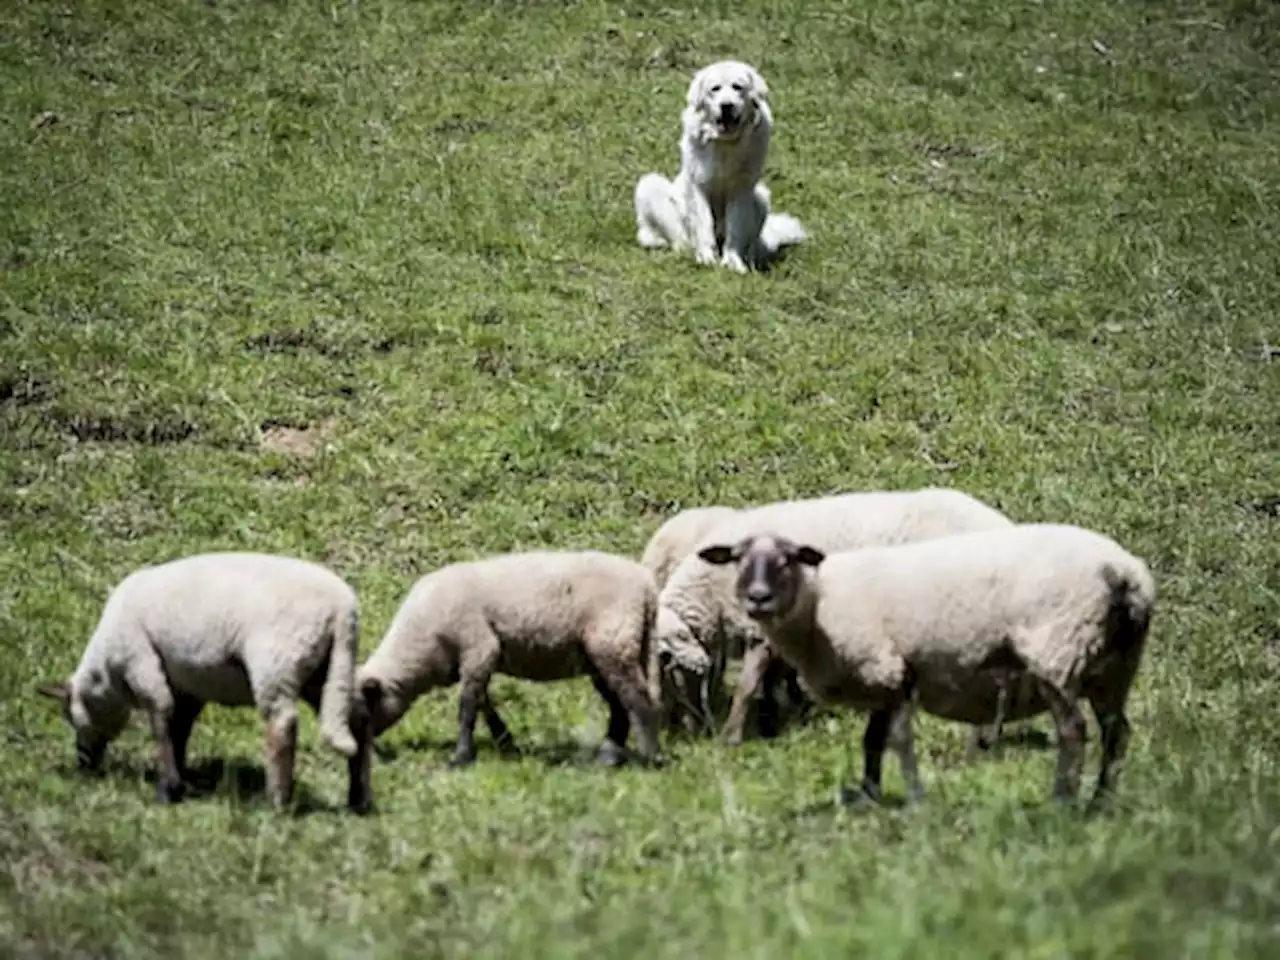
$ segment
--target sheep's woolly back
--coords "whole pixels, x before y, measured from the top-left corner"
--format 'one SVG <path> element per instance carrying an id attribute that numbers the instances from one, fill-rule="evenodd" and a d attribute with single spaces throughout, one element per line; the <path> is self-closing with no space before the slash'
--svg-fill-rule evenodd
<path id="1" fill-rule="evenodd" d="M 642 555 L 641 562 L 653 575 L 659 588 L 665 584 L 671 572 L 707 534 L 737 515 L 739 511 L 729 507 L 712 506 L 682 510 L 664 522 L 650 539 Z"/>
<path id="2" fill-rule="evenodd" d="M 440 645 L 463 646 L 476 629 L 498 636 L 503 645 L 503 670 L 537 679 L 544 666 L 549 680 L 569 647 L 605 622 L 616 625 L 617 656 L 647 665 L 651 627 L 657 604 L 657 588 L 649 571 L 632 559 L 597 551 L 539 551 L 504 555 L 446 566 L 419 579 L 405 599 L 376 650 L 359 670 L 360 682 L 373 678 L 403 699 L 448 681 L 437 673 L 452 666 L 441 658 Z"/>
<path id="3" fill-rule="evenodd" d="M 799 501 L 783 501 L 741 511 L 702 537 L 688 556 L 675 567 L 661 592 L 658 640 L 663 649 L 674 654 L 682 644 L 695 643 L 714 649 L 730 641 L 760 638 L 759 628 L 742 613 L 733 595 L 733 569 L 704 563 L 693 551 L 714 543 L 731 544 L 747 536 L 770 532 L 827 552 L 911 542 L 962 532 L 1010 527 L 1013 522 L 999 512 L 967 494 L 947 488 L 926 488 L 914 491 L 849 493 Z"/>
<path id="4" fill-rule="evenodd" d="M 1157 592 L 1146 564 L 1103 535 L 1074 526 L 1039 524 L 946 537 L 914 544 L 829 554 L 808 582 L 819 598 L 811 623 L 784 622 L 771 629 L 771 638 L 787 644 L 787 637 L 809 636 L 814 626 L 848 664 L 864 662 L 874 646 L 887 645 L 908 662 L 932 664 L 932 675 L 921 678 L 922 701 L 928 708 L 929 688 L 962 690 L 967 676 L 1008 647 L 1037 674 L 1067 690 L 1077 685 L 1091 664 L 1118 645 L 1142 647 Z M 956 672 L 951 678 L 941 675 L 949 666 Z"/>
<path id="5" fill-rule="evenodd" d="M 320 722 L 324 736 L 338 751 L 351 755 L 356 750 L 347 721 L 354 670 L 354 646 L 349 657 L 344 653 L 355 623 L 357 600 L 352 588 L 327 568 L 294 558 L 248 553 L 211 553 L 135 570 L 112 591 L 71 684 L 88 698 L 104 695 L 107 688 L 140 683 L 154 674 L 134 667 L 144 659 L 158 657 L 164 672 L 152 681 L 158 688 L 135 691 L 146 701 L 169 702 L 169 687 L 209 701 L 243 706 L 280 696 L 298 696 L 300 685 L 333 649 Z M 256 677 L 254 690 L 247 685 L 246 671 Z"/>

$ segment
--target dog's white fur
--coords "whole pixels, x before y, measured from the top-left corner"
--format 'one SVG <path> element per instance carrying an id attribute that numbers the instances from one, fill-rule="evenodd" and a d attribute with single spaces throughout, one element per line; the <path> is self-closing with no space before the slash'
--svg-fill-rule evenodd
<path id="1" fill-rule="evenodd" d="M 766 264 L 784 246 L 807 239 L 806 231 L 794 216 L 770 213 L 770 193 L 761 180 L 773 125 L 765 80 L 751 65 L 736 61 L 719 61 L 699 70 L 692 79 L 682 117 L 681 166 L 674 183 L 654 172 L 640 178 L 635 191 L 638 243 L 647 248 L 694 249 L 699 264 L 718 264 L 740 273 Z"/>

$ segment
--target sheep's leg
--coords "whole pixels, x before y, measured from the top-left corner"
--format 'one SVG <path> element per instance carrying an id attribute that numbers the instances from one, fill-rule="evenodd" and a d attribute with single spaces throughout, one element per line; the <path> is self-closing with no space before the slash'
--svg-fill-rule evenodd
<path id="1" fill-rule="evenodd" d="M 459 731 L 455 751 L 450 761 L 450 767 L 459 768 L 474 763 L 476 756 L 474 734 L 477 718 L 481 708 L 488 700 L 488 685 L 497 665 L 501 649 L 498 641 L 486 625 L 474 629 L 473 635 L 466 638 L 463 645 L 464 653 L 460 667 L 461 686 L 458 717 Z"/>
<path id="2" fill-rule="evenodd" d="M 802 718 L 812 707 L 814 703 L 801 686 L 798 672 L 789 665 L 785 665 L 782 671 L 785 685 L 789 698 L 796 708 L 796 718 Z"/>
<path id="3" fill-rule="evenodd" d="M 262 713 L 265 725 L 266 784 L 268 797 L 275 808 L 281 811 L 291 803 L 293 796 L 298 721 L 296 705 L 291 701 L 284 700 L 263 708 Z"/>
<path id="4" fill-rule="evenodd" d="M 759 695 L 756 701 L 756 732 L 762 738 L 775 738 L 779 731 L 781 719 L 781 707 L 778 697 L 778 686 L 786 665 L 776 657 L 771 657 L 766 665 L 760 685 Z M 766 642 L 758 645 L 768 647 Z"/>
<path id="5" fill-rule="evenodd" d="M 724 742 L 729 745 L 736 746 L 742 743 L 747 714 L 751 698 L 757 693 L 769 674 L 769 668 L 777 656 L 767 642 L 760 642 L 745 654 L 742 671 L 734 695 L 729 715 L 723 732 Z"/>
<path id="6" fill-rule="evenodd" d="M 170 734 L 172 714 L 172 708 L 164 709 L 153 709 L 150 713 L 151 730 L 156 743 L 158 768 L 156 785 L 158 801 L 163 804 L 178 803 L 183 797 L 183 783 L 176 755 L 175 746 Z"/>
<path id="7" fill-rule="evenodd" d="M 174 699 L 173 712 L 169 721 L 168 733 L 173 749 L 175 763 L 180 777 L 185 779 L 189 774 L 187 762 L 187 749 L 190 736 L 195 722 L 203 708 L 205 702 L 185 694 L 177 694 Z"/>
<path id="8" fill-rule="evenodd" d="M 147 644 L 133 650 L 125 665 L 125 685 L 142 708 L 148 713 L 152 732 L 157 748 L 158 769 L 157 774 L 157 799 L 162 803 L 173 803 L 180 800 L 183 792 L 181 775 L 171 733 L 171 720 L 174 714 L 175 699 L 159 655 Z"/>
<path id="9" fill-rule="evenodd" d="M 350 727 L 357 744 L 357 753 L 348 759 L 348 808 L 352 813 L 363 814 L 372 809 L 373 802 L 371 780 L 372 751 L 373 737 L 371 718 L 362 703 L 357 703 L 352 710 Z"/>
<path id="10" fill-rule="evenodd" d="M 624 664 L 593 665 L 592 676 L 597 689 L 610 707 L 609 733 L 599 755 L 602 762 L 613 766 L 625 756 L 625 744 L 633 719 L 637 730 L 637 753 L 646 764 L 656 764 L 658 751 L 658 712 L 650 698 L 643 670 L 636 666 Z"/>
<path id="11" fill-rule="evenodd" d="M 458 768 L 474 763 L 476 756 L 474 732 L 480 705 L 487 697 L 486 691 L 488 676 L 482 678 L 464 677 L 461 684 L 458 719 L 459 730 L 455 752 L 450 761 L 450 767 Z"/>
<path id="12" fill-rule="evenodd" d="M 611 686 L 597 669 L 592 669 L 590 673 L 592 682 L 599 695 L 604 699 L 609 709 L 609 722 L 605 740 L 601 743 L 598 753 L 598 759 L 601 764 L 607 766 L 620 766 L 625 760 L 625 744 L 630 731 L 631 718 L 622 701 Z"/>
<path id="13" fill-rule="evenodd" d="M 999 680 L 998 685 L 996 715 L 991 725 L 974 725 L 966 751 L 966 759 L 972 760 L 979 754 L 993 749 L 1001 740 L 1004 719 L 1007 712 L 1008 686 L 1009 680 Z"/>
<path id="14" fill-rule="evenodd" d="M 727 652 L 723 639 L 718 645 L 712 659 L 710 669 L 700 677 L 700 707 L 703 731 L 709 735 L 714 735 L 716 731 L 716 713 L 724 698 L 724 686 L 723 682 L 727 667 Z"/>
<path id="15" fill-rule="evenodd" d="M 858 789 L 843 788 L 840 793 L 840 802 L 850 806 L 862 806 L 879 802 L 881 798 L 881 787 L 883 755 L 887 746 L 893 717 L 893 708 L 875 710 L 870 715 L 863 739 L 864 757 L 864 777 Z"/>
<path id="16" fill-rule="evenodd" d="M 905 783 L 907 801 L 912 804 L 920 803 L 924 797 L 924 790 L 920 779 L 914 747 L 913 718 L 913 699 L 907 696 L 893 709 L 890 722 L 889 739 L 898 754 L 901 772 Z"/>
<path id="17" fill-rule="evenodd" d="M 491 736 L 501 753 L 505 755 L 517 755 L 519 752 L 513 736 L 494 706 L 488 692 L 486 691 L 480 706 L 485 721 Z"/>
<path id="18" fill-rule="evenodd" d="M 1059 754 L 1052 795 L 1055 802 L 1070 803 L 1077 797 L 1084 754 L 1084 746 L 1087 730 L 1084 718 L 1075 699 L 1050 682 L 1041 679 L 1038 685 L 1054 719 L 1058 734 Z"/>
<path id="19" fill-rule="evenodd" d="M 1097 782 L 1089 805 L 1095 809 L 1106 802 L 1114 791 L 1115 782 L 1123 763 L 1131 733 L 1131 729 L 1123 710 L 1105 711 L 1095 703 L 1093 709 L 1100 728 L 1101 750 L 1101 761 Z"/>

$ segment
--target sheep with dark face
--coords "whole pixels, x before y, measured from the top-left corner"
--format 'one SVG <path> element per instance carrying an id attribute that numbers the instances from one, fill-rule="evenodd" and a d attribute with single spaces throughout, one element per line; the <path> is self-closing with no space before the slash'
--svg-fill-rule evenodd
<path id="1" fill-rule="evenodd" d="M 250 553 L 220 553 L 194 556 L 135 571 L 113 590 L 79 665 L 68 682 L 41 687 L 41 692 L 58 700 L 75 732 L 77 759 L 83 769 L 97 769 L 109 744 L 123 729 L 133 707 L 147 711 L 158 752 L 157 798 L 163 803 L 182 798 L 187 744 L 193 725 L 206 703 L 257 707 L 266 725 L 267 793 L 278 808 L 291 803 L 297 727 L 296 701 L 301 698 L 317 710 L 321 736 L 349 761 L 349 807 L 362 812 L 371 806 L 369 738 L 362 711 L 353 703 L 358 636 L 358 603 L 352 588 L 330 570 L 298 559 Z"/>
<path id="2" fill-rule="evenodd" d="M 912 798 L 922 795 L 913 746 L 911 715 L 914 703 L 933 715 L 970 724 L 989 723 L 996 714 L 1001 678 L 1030 678 L 1038 696 L 1016 697 L 1004 709 L 1014 719 L 1049 708 L 1058 730 L 1059 758 L 1052 796 L 1059 801 L 1075 800 L 1081 775 L 1086 727 L 1077 700 L 1089 700 L 1101 730 L 1102 757 L 1095 800 L 1111 791 L 1130 735 L 1125 705 L 1145 643 L 1157 588 L 1146 565 L 1107 537 L 1078 527 L 1044 524 L 956 535 L 917 543 L 831 554 L 772 534 L 750 536 L 734 544 L 715 544 L 699 551 L 707 564 L 736 566 L 735 592 L 742 610 L 762 627 L 769 642 L 821 700 L 871 712 L 864 740 L 865 772 L 859 797 L 879 797 L 882 752 L 892 742 Z"/>
<path id="3" fill-rule="evenodd" d="M 734 599 L 732 578 L 722 569 L 703 562 L 696 548 L 675 567 L 660 592 L 656 635 L 660 657 L 666 662 L 689 664 L 685 669 L 667 669 L 660 678 L 667 687 L 682 679 L 689 690 L 703 684 L 702 704 L 717 700 L 726 659 L 745 649 L 744 663 L 723 734 L 728 744 L 741 742 L 751 698 L 762 691 L 761 708 L 769 708 L 765 720 L 776 714 L 771 687 L 784 682 L 796 697 L 795 673 L 774 655 L 757 625 L 741 611 Z M 919 541 L 961 532 L 1012 527 L 1012 521 L 995 509 L 962 491 L 944 488 L 925 488 L 916 490 L 854 492 L 802 500 L 780 501 L 737 511 L 707 534 L 698 546 L 737 541 L 750 535 L 771 531 L 829 552 Z M 975 730 L 974 743 L 983 746 L 998 737 L 998 730 Z M 710 671 L 697 678 L 689 676 L 701 660 L 710 664 Z M 703 707 L 703 723 L 710 726 L 709 710 Z"/>
<path id="4" fill-rule="evenodd" d="M 651 574 L 634 560 L 595 551 L 567 552 L 543 551 L 504 555 L 446 566 L 421 578 L 410 591 L 375 652 L 359 669 L 357 680 L 376 736 L 395 724 L 421 694 L 460 682 L 459 735 L 452 765 L 463 766 L 475 760 L 474 727 L 481 713 L 497 745 L 504 750 L 514 750 L 513 738 L 489 697 L 488 685 L 495 672 L 538 682 L 588 675 L 610 710 L 607 738 L 600 748 L 600 762 L 612 765 L 622 762 L 631 725 L 637 725 L 638 752 L 646 763 L 656 760 L 658 749 L 657 714 L 648 685 L 653 674 L 651 635 L 658 593 Z"/>

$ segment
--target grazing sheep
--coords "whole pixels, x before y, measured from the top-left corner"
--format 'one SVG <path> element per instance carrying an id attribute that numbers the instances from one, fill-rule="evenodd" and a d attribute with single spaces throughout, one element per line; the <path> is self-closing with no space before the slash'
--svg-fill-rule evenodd
<path id="1" fill-rule="evenodd" d="M 799 671 L 807 686 L 823 700 L 871 712 L 864 739 L 865 771 L 859 799 L 879 799 L 882 752 L 891 741 L 897 752 L 910 798 L 923 796 L 914 755 L 911 716 L 914 703 L 935 716 L 971 724 L 989 723 L 997 710 L 999 675 L 1029 676 L 1053 716 L 1058 731 L 1059 756 L 1052 797 L 1070 803 L 1078 792 L 1087 729 L 1077 698 L 1088 698 L 1101 730 L 1102 756 L 1095 801 L 1111 791 L 1130 735 L 1124 707 L 1144 647 L 1157 588 L 1146 565 L 1109 538 L 1075 526 L 1042 524 L 956 535 L 925 542 L 824 555 L 820 550 L 769 534 L 750 536 L 733 545 L 715 544 L 699 551 L 706 563 L 737 565 L 735 591 L 742 609 L 761 626 L 776 651 Z M 1016 699 L 1005 708 L 1016 718 L 1044 709 L 1031 698 Z"/>
<path id="2" fill-rule="evenodd" d="M 205 703 L 257 707 L 265 722 L 267 789 L 276 808 L 288 806 L 293 794 L 297 725 L 296 699 L 302 698 L 317 711 L 321 736 L 349 761 L 348 806 L 360 812 L 371 806 L 369 739 L 362 711 L 353 709 L 358 635 L 358 601 L 351 587 L 332 571 L 299 559 L 250 553 L 214 553 L 189 557 L 135 571 L 113 590 L 77 668 L 68 683 L 44 686 L 39 691 L 58 700 L 75 731 L 78 765 L 86 770 L 99 768 L 108 745 L 123 729 L 133 706 L 147 711 L 158 752 L 157 797 L 163 803 L 181 800 L 188 738 Z"/>
<path id="3" fill-rule="evenodd" d="M 707 536 L 718 542 L 735 542 L 751 534 L 772 531 L 828 551 L 903 543 L 967 531 L 1009 527 L 1013 523 L 999 512 L 967 494 L 947 488 L 926 488 L 912 491 L 848 493 L 805 500 L 783 501 L 741 511 Z M 720 568 L 703 563 L 695 551 L 676 566 L 660 592 L 657 637 L 660 655 L 665 661 L 692 647 L 704 649 L 713 669 L 702 679 L 705 686 L 704 703 L 718 697 L 726 657 L 741 647 L 749 647 L 724 731 L 726 743 L 741 742 L 750 700 L 764 686 L 762 721 L 774 718 L 772 686 L 778 680 L 786 681 L 794 697 L 799 695 L 792 670 L 773 656 L 758 627 L 740 610 L 734 599 L 732 577 Z M 670 686 L 672 670 L 665 670 L 662 679 Z M 976 731 L 980 743 L 985 732 Z"/>
<path id="4" fill-rule="evenodd" d="M 458 741 L 451 765 L 462 766 L 475 760 L 474 727 L 479 710 L 501 750 L 514 750 L 512 736 L 490 700 L 487 687 L 494 672 L 534 681 L 550 681 L 588 675 L 611 710 L 607 738 L 599 750 L 602 763 L 620 764 L 633 717 L 638 727 L 638 751 L 645 761 L 654 762 L 658 750 L 656 710 L 647 686 L 657 589 L 650 572 L 632 560 L 598 551 L 516 553 L 447 566 L 420 578 L 404 601 L 378 648 L 358 672 L 358 683 L 370 716 L 375 737 L 399 720 L 417 697 L 433 689 L 461 682 Z"/>
<path id="5" fill-rule="evenodd" d="M 699 726 L 696 716 L 707 709 L 700 696 L 706 687 L 701 681 L 710 667 L 710 661 L 701 649 L 686 646 L 678 650 L 668 648 L 661 652 L 659 665 L 662 675 L 657 681 L 660 717 L 664 726 L 671 728 L 683 725 L 692 733 Z M 721 506 L 685 509 L 665 521 L 650 539 L 640 561 L 653 575 L 660 590 L 672 571 L 711 531 L 739 513 L 737 509 Z"/>

